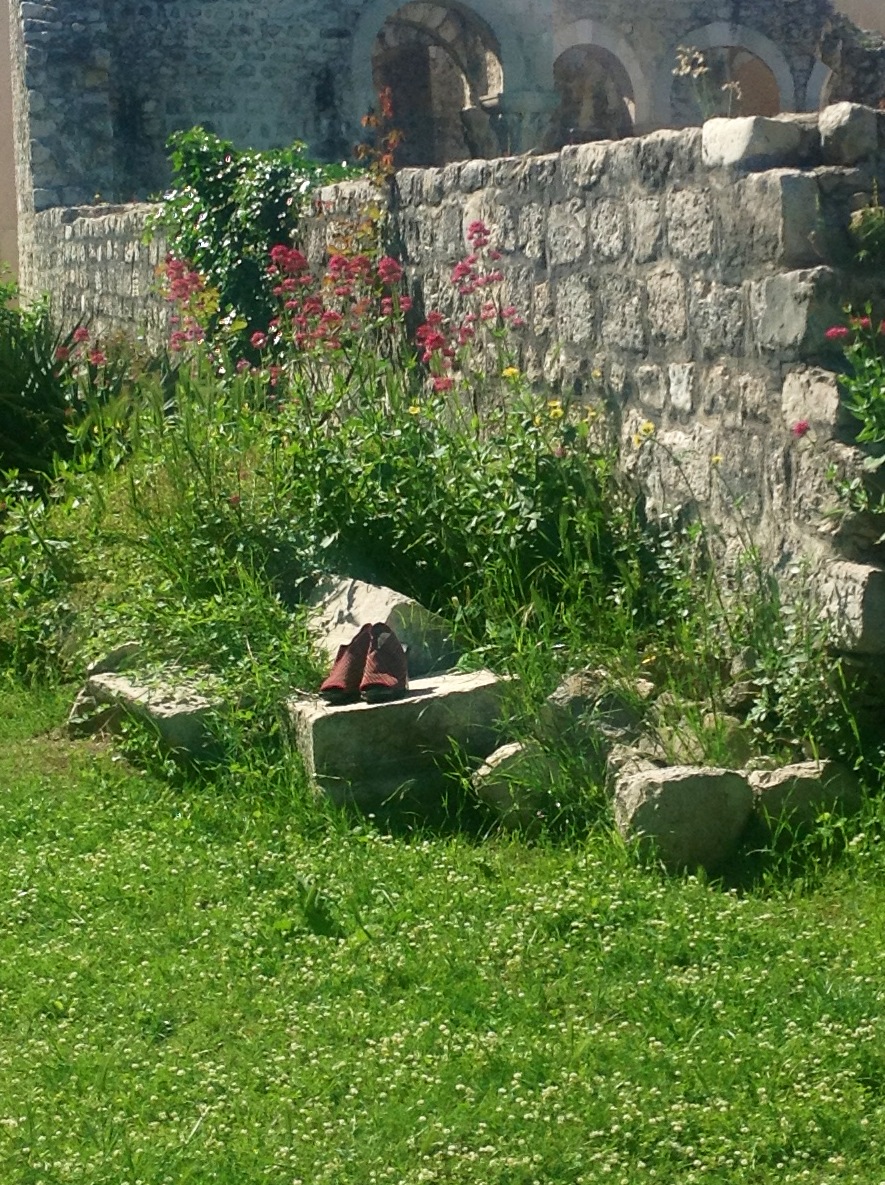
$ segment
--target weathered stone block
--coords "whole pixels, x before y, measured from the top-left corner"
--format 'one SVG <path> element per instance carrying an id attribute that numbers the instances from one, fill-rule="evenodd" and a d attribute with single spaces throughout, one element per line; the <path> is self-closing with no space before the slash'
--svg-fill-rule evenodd
<path id="1" fill-rule="evenodd" d="M 496 814 L 501 825 L 508 830 L 518 830 L 531 834 L 537 832 L 543 824 L 552 789 L 560 772 L 559 762 L 536 745 L 513 742 L 495 750 L 473 775 L 472 784 L 477 797 Z"/>
<path id="2" fill-rule="evenodd" d="M 845 561 L 830 562 L 818 578 L 818 591 L 825 613 L 832 622 L 841 646 L 857 654 L 885 655 L 885 570 L 870 565 Z"/>
<path id="3" fill-rule="evenodd" d="M 799 154 L 802 142 L 801 130 L 795 123 L 757 116 L 737 118 L 717 118 L 706 121 L 702 130 L 702 162 L 709 167 L 737 167 L 751 171 L 799 164 Z"/>
<path id="4" fill-rule="evenodd" d="M 781 404 L 784 423 L 790 430 L 798 423 L 805 422 L 812 428 L 818 441 L 834 439 L 838 429 L 849 423 L 852 418 L 843 405 L 836 374 L 816 367 L 800 367 L 789 372 L 785 378 L 782 391 Z"/>
<path id="5" fill-rule="evenodd" d="M 839 318 L 842 297 L 835 274 L 827 267 L 778 274 L 750 285 L 750 310 L 753 334 L 758 345 L 764 351 L 794 358 L 807 350 L 816 353 L 820 351 L 826 328 Z"/>
<path id="6" fill-rule="evenodd" d="M 597 200 L 590 205 L 588 235 L 592 254 L 599 259 L 609 261 L 618 259 L 624 254 L 626 247 L 626 212 L 621 201 Z"/>
<path id="7" fill-rule="evenodd" d="M 691 412 L 694 406 L 695 364 L 690 362 L 687 363 L 672 363 L 668 368 L 668 381 L 670 406 L 674 411 L 687 414 Z"/>
<path id="8" fill-rule="evenodd" d="M 649 330 L 654 341 L 661 344 L 684 341 L 688 330 L 687 305 L 685 280 L 679 272 L 668 270 L 652 272 L 647 281 L 647 303 Z"/>
<path id="9" fill-rule="evenodd" d="M 677 257 L 694 263 L 710 260 L 715 248 L 715 223 L 712 201 L 709 193 L 701 190 L 686 190 L 671 193 L 667 200 L 667 238 L 670 252 Z"/>
<path id="10" fill-rule="evenodd" d="M 464 674 L 452 673 L 412 680 L 408 696 L 381 704 L 353 703 L 334 707 L 315 697 L 290 699 L 288 706 L 295 739 L 310 779 L 337 803 L 351 801 L 366 807 L 379 805 L 404 785 L 410 784 L 429 794 L 444 786 L 446 764 L 455 748 L 470 757 L 485 758 L 497 747 L 501 709 L 501 680 L 488 670 Z"/>
<path id="11" fill-rule="evenodd" d="M 648 262 L 660 256 L 664 237 L 664 222 L 662 216 L 660 198 L 639 198 L 630 202 L 629 211 L 630 230 L 633 257 L 638 264 Z"/>
<path id="12" fill-rule="evenodd" d="M 172 749 L 193 754 L 204 753 L 211 744 L 210 722 L 226 706 L 220 693 L 210 694 L 196 687 L 174 681 L 170 673 L 153 683 L 116 673 L 101 673 L 89 677 L 72 710 L 69 726 L 74 732 L 90 732 L 99 728 L 114 727 L 125 714 L 144 721 L 154 728 L 162 741 Z"/>
<path id="13" fill-rule="evenodd" d="M 854 772 L 836 762 L 826 760 L 796 763 L 774 770 L 762 770 L 751 772 L 747 777 L 754 794 L 757 814 L 772 834 L 785 824 L 793 834 L 809 831 L 822 813 L 838 810 L 846 814 L 859 808 L 862 798 L 860 783 Z"/>
<path id="14" fill-rule="evenodd" d="M 410 676 L 415 677 L 450 668 L 457 658 L 457 648 L 446 622 L 414 600 L 392 589 L 341 576 L 330 575 L 322 579 L 307 601 L 312 608 L 309 623 L 320 647 L 331 661 L 335 659 L 339 646 L 350 642 L 358 630 L 366 623 L 385 623 L 390 626 L 406 649 Z"/>
<path id="15" fill-rule="evenodd" d="M 569 203 L 554 205 L 549 212 L 547 224 L 547 256 L 551 267 L 559 264 L 574 263 L 583 257 L 587 246 L 587 212 L 573 201 Z"/>
<path id="16" fill-rule="evenodd" d="M 820 113 L 819 128 L 824 164 L 849 166 L 876 156 L 878 149 L 878 122 L 876 112 L 871 108 L 848 102 L 841 102 L 828 107 Z"/>
<path id="17" fill-rule="evenodd" d="M 652 847 L 666 866 L 674 870 L 703 868 L 713 871 L 733 854 L 751 816 L 754 796 L 745 776 L 738 772 L 712 767 L 672 766 L 659 769 L 642 770 L 616 778 L 614 806 L 616 824 L 623 837 Z"/>

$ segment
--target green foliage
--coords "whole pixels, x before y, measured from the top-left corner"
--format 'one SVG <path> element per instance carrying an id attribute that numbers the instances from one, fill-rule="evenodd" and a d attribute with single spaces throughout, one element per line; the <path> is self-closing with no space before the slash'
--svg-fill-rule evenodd
<path id="1" fill-rule="evenodd" d="M 874 320 L 871 309 L 867 308 L 863 316 L 849 315 L 847 326 L 833 326 L 826 332 L 828 340 L 839 344 L 843 350 L 847 369 L 840 377 L 840 386 L 844 392 L 846 408 L 860 424 L 856 437 L 859 444 L 878 445 L 885 442 L 885 331 L 885 321 Z"/>
<path id="2" fill-rule="evenodd" d="M 164 234 L 171 255 L 189 261 L 219 292 L 221 316 L 244 318 L 250 330 L 267 325 L 273 307 L 266 276 L 267 254 L 272 244 L 289 242 L 314 188 L 354 175 L 355 171 L 344 165 L 319 164 L 305 156 L 306 145 L 297 141 L 287 148 L 262 151 L 240 149 L 199 127 L 176 133 L 169 140 L 174 183 L 163 199 L 151 225 Z"/>
<path id="3" fill-rule="evenodd" d="M 290 772 L 259 761 L 218 774 L 211 793 L 192 779 L 173 787 L 86 743 L 63 740 L 64 696 L 0 688 L 0 994 L 0 1047 L 0 1159 L 9 1185 L 48 1179 L 97 1185 L 280 1181 L 338 1185 L 452 1180 L 467 1185 L 729 1181 L 729 1185 L 856 1185 L 885 1179 L 881 938 L 885 921 L 885 819 L 881 802 L 870 802 L 850 835 L 826 820 L 817 837 L 817 876 L 800 881 L 774 874 L 759 891 L 732 894 L 695 878 L 669 880 L 638 866 L 599 830 L 582 844 L 558 845 L 423 836 L 402 840 L 316 813 Z"/>
<path id="4" fill-rule="evenodd" d="M 67 432 L 72 412 L 72 384 L 65 359 L 73 347 L 73 331 L 65 333 L 55 325 L 46 300 L 23 309 L 12 303 L 17 297 L 15 284 L 0 285 L 0 470 L 15 470 L 30 477 L 48 472 L 55 455 L 71 452 Z"/>
<path id="5" fill-rule="evenodd" d="M 849 236 L 855 249 L 856 257 L 860 263 L 873 267 L 881 267 L 885 262 L 885 208 L 879 203 L 878 186 L 874 183 L 872 199 L 868 204 L 853 212 L 849 222 Z"/>

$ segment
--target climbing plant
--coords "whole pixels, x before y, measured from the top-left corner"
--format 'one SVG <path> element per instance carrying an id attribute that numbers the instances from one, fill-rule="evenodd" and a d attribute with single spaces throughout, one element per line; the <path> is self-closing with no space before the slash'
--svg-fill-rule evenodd
<path id="1" fill-rule="evenodd" d="M 306 156 L 306 145 L 298 140 L 286 148 L 268 150 L 240 149 L 200 127 L 173 134 L 168 143 L 174 180 L 149 223 L 149 234 L 163 233 L 171 255 L 189 262 L 218 293 L 218 303 L 209 332 L 223 322 L 240 324 L 244 332 L 266 324 L 274 305 L 265 271 L 269 249 L 275 244 L 290 242 L 312 193 L 317 187 L 356 175 L 357 171 L 344 164 L 321 164 Z"/>

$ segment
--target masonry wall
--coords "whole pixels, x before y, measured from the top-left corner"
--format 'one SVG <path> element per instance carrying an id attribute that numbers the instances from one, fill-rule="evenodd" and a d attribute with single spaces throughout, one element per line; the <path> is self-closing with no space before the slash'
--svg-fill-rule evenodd
<path id="1" fill-rule="evenodd" d="M 20 130 L 19 172 L 29 174 L 30 200 L 36 210 L 99 201 L 131 201 L 161 191 L 169 176 L 165 144 L 170 133 L 199 123 L 242 146 L 271 147 L 303 139 L 321 160 L 350 155 L 360 134 L 359 117 L 373 97 L 372 54 L 377 32 L 403 5 L 393 0 L 259 0 L 247 5 L 237 0 L 8 0 L 12 11 Z M 777 80 L 782 111 L 816 108 L 826 84 L 835 96 L 875 102 L 885 86 L 875 48 L 855 42 L 828 0 L 743 0 L 670 0 L 665 4 L 630 5 L 624 0 L 474 0 L 457 8 L 484 23 L 503 67 L 502 110 L 512 122 L 509 141 L 520 151 L 542 143 L 555 102 L 553 59 L 572 46 L 588 43 L 614 55 L 629 76 L 638 131 L 671 124 L 670 95 L 677 46 L 742 46 L 762 58 Z M 447 7 L 442 3 L 412 3 L 408 14 L 431 34 Z"/>
<path id="2" fill-rule="evenodd" d="M 450 278 L 452 266 L 466 253 L 466 228 L 473 219 L 484 219 L 503 254 L 504 300 L 518 307 L 527 321 L 518 343 L 525 372 L 604 409 L 654 508 L 677 514 L 701 503 L 735 548 L 745 547 L 748 532 L 766 555 L 788 566 L 804 557 L 817 566 L 829 595 L 845 600 L 857 648 L 885 652 L 885 575 L 880 548 L 859 521 L 826 517 L 836 502 L 828 470 L 855 476 L 860 461 L 841 404 L 823 332 L 842 317 L 846 299 L 860 307 L 882 282 L 854 269 L 846 228 L 851 210 L 872 193 L 874 178 L 885 185 L 885 114 L 844 103 L 817 116 L 709 121 L 702 130 L 664 131 L 622 142 L 578 145 L 554 155 L 468 162 L 398 174 L 390 222 L 418 306 L 457 315 L 459 299 Z M 51 210 L 36 215 L 40 284 L 69 316 L 93 313 L 105 330 L 125 326 L 141 310 L 162 245 L 138 246 L 144 206 L 117 210 Z M 322 192 L 325 213 L 308 225 L 305 241 L 318 263 L 339 217 L 355 212 L 378 193 L 352 183 Z M 655 425 L 656 447 L 635 451 L 632 438 L 645 420 Z M 149 306 L 149 330 L 161 333 L 164 313 L 158 302 Z M 799 440 L 790 428 L 807 420 L 810 431 Z"/>

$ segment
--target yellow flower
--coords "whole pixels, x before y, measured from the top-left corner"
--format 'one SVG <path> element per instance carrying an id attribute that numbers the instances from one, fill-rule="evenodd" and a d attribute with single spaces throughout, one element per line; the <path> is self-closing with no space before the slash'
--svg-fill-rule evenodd
<path id="1" fill-rule="evenodd" d="M 561 400 L 557 399 L 547 400 L 548 414 L 551 419 L 558 419 L 563 417 L 564 413 Z"/>
<path id="2" fill-rule="evenodd" d="M 642 438 L 647 439 L 653 436 L 656 430 L 655 425 L 652 421 L 646 420 L 639 427 L 638 433 Z"/>
<path id="3" fill-rule="evenodd" d="M 589 407 L 586 412 L 585 419 L 585 423 L 593 423 L 599 416 L 599 410 L 593 407 Z"/>
<path id="4" fill-rule="evenodd" d="M 710 462 L 711 466 L 717 467 L 721 465 L 723 458 L 721 454 L 715 454 L 710 458 Z"/>
<path id="5" fill-rule="evenodd" d="M 421 409 L 419 405 L 414 404 L 409 406 L 407 410 L 409 415 L 416 415 L 420 414 Z"/>
<path id="6" fill-rule="evenodd" d="M 507 379 L 511 379 L 518 378 L 520 374 L 519 368 L 512 366 L 508 366 L 501 372 L 501 376 Z"/>

